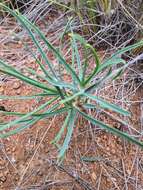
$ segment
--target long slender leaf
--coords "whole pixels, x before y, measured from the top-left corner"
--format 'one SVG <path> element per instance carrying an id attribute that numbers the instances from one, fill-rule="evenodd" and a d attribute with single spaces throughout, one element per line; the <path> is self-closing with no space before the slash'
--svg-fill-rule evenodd
<path id="1" fill-rule="evenodd" d="M 99 70 L 100 62 L 99 58 L 94 48 L 89 44 L 88 44 L 85 46 L 91 50 L 96 63 L 96 65 L 93 71 L 87 78 L 84 83 L 84 85 L 85 85 L 91 81 L 94 77 L 98 71 Z"/>
<path id="2" fill-rule="evenodd" d="M 43 58 L 48 65 L 51 71 L 56 78 L 57 78 L 57 77 L 53 69 L 52 68 L 51 64 L 49 62 L 49 60 L 48 60 L 46 55 L 42 49 L 38 42 L 35 38 L 33 34 L 29 28 L 30 27 L 36 31 L 39 35 L 42 40 L 44 41 L 48 48 L 52 50 L 58 58 L 59 60 L 60 58 L 60 61 L 70 73 L 75 78 L 80 85 L 80 81 L 77 75 L 74 70 L 70 67 L 70 65 L 66 63 L 66 62 L 57 50 L 49 43 L 44 34 L 40 31 L 38 27 L 37 27 L 33 24 L 25 17 L 19 13 L 20 14 L 16 14 L 16 13 L 17 12 L 13 11 L 7 7 L 2 4 L 0 4 L 0 6 L 1 6 L 15 17 L 16 17 L 27 30 L 32 39 L 37 47 Z"/>
<path id="3" fill-rule="evenodd" d="M 40 67 L 43 72 L 48 79 L 52 80 L 56 80 L 56 79 L 53 75 L 52 78 L 49 74 L 49 73 L 44 64 L 43 65 L 39 59 L 38 59 L 32 51 L 27 45 L 28 44 L 23 44 L 27 47 L 25 48 L 28 49 L 28 50 L 31 54 L 35 60 L 35 61 Z"/>
<path id="4" fill-rule="evenodd" d="M 65 60 L 55 48 L 50 43 L 46 38 L 42 32 L 40 31 L 38 27 L 37 27 L 33 24 L 27 19 L 23 16 L 22 15 L 18 15 L 18 19 L 20 17 L 25 22 L 37 32 L 41 38 L 45 43 L 49 49 L 53 51 L 60 61 L 60 63 L 64 65 L 67 71 L 73 76 L 74 76 L 74 77 L 78 83 L 79 84 L 80 84 L 80 80 L 75 71 L 71 68 L 69 64 L 67 64 Z"/>
<path id="5" fill-rule="evenodd" d="M 69 82 L 69 84 L 59 80 L 60 81 L 57 81 L 51 80 L 44 76 L 39 74 L 35 71 L 32 69 L 28 69 L 30 68 L 26 69 L 31 73 L 37 76 L 37 77 L 41 77 L 40 78 L 45 80 L 51 84 L 51 85 L 60 87 L 61 88 L 66 87 L 64 88 L 69 88 L 73 90 L 76 90 L 74 89 L 78 90 L 71 84 Z"/>
<path id="6" fill-rule="evenodd" d="M 77 65 L 79 76 L 80 81 L 82 78 L 82 71 L 83 73 L 82 69 L 81 60 L 78 48 L 75 36 L 73 33 L 72 28 L 71 31 L 72 32 L 71 35 L 72 33 L 71 37 L 72 35 L 71 41 L 73 50 L 71 50 L 75 52 L 75 54 Z"/>
<path id="7" fill-rule="evenodd" d="M 86 109 L 94 109 L 99 113 L 104 113 L 110 117 L 111 118 L 119 122 L 120 124 L 121 122 L 124 126 L 128 126 L 128 123 L 124 121 L 119 118 L 118 118 L 104 110 L 105 109 L 100 108 L 99 106 L 92 103 L 90 104 L 91 103 L 86 103 L 86 105 L 85 103 L 83 107 Z"/>
<path id="8" fill-rule="evenodd" d="M 65 107 L 55 110 L 54 109 L 56 108 L 52 107 L 53 108 L 43 113 L 39 113 L 35 114 L 35 113 L 29 116 L 36 117 L 43 117 L 41 118 L 51 117 L 65 112 L 69 110 L 70 108 L 69 107 Z M 3 115 L 16 116 L 25 116 L 26 114 L 27 113 L 14 112 L 0 111 L 0 113 L 5 114 Z"/>
<path id="9" fill-rule="evenodd" d="M 93 84 L 89 84 L 91 85 L 85 89 L 85 92 L 89 92 L 95 90 L 93 89 L 97 89 L 101 87 L 101 85 L 102 85 L 106 82 L 110 75 L 111 76 L 113 77 L 114 76 L 110 74 L 112 73 L 111 69 L 111 67 L 102 79 L 101 77 L 98 81 L 91 83 Z"/>
<path id="10" fill-rule="evenodd" d="M 43 104 L 36 109 L 32 111 L 17 119 L 8 123 L 9 124 L 4 125 L 0 127 L 0 131 L 7 129 L 8 129 L 13 126 L 19 123 L 19 122 L 28 118 L 37 112 L 43 109 L 47 106 L 53 102 L 57 99 L 57 98 L 58 97 L 54 98 Z"/>
<path id="11" fill-rule="evenodd" d="M 121 64 L 126 64 L 126 61 L 124 59 L 116 57 L 116 58 L 109 59 L 109 60 L 102 63 L 99 68 L 98 72 L 101 72 L 103 69 L 108 68 L 111 66 L 114 66 L 120 63 Z"/>
<path id="12" fill-rule="evenodd" d="M 35 118 L 31 120 L 25 123 L 27 124 L 23 125 L 22 126 L 8 132 L 1 134 L 0 133 L 0 138 L 6 138 L 12 135 L 17 134 L 22 131 L 28 128 L 34 124 L 38 121 L 39 121 L 39 118 Z"/>
<path id="13" fill-rule="evenodd" d="M 0 61 L 0 72 L 2 72 L 6 74 L 8 74 L 17 78 L 29 84 L 45 90 L 47 91 L 54 92 L 54 93 L 57 92 L 56 90 L 49 88 L 45 85 L 40 82 L 30 78 L 24 75 L 15 69 L 13 67 L 12 70 L 10 66 L 5 64 L 1 59 Z"/>
<path id="14" fill-rule="evenodd" d="M 77 60 L 79 63 L 80 61 L 81 63 L 80 58 L 78 54 L 79 54 L 77 51 L 77 46 L 75 40 L 77 40 L 83 45 L 86 50 L 89 49 L 90 49 L 93 56 L 95 60 L 96 64 L 96 65 L 93 71 L 89 76 L 84 83 L 85 86 L 95 75 L 98 70 L 100 63 L 100 61 L 95 49 L 88 43 L 87 43 L 85 39 L 83 38 L 78 34 L 76 34 L 72 32 L 73 33 L 69 34 L 72 38 L 74 42 L 74 46 L 76 47 L 75 52 L 77 52 L 76 54 Z M 85 70 L 81 69 L 81 65 L 78 63 L 78 67 L 79 67 L 81 71 L 80 70 L 81 79 L 82 79 L 85 72 Z"/>
<path id="15" fill-rule="evenodd" d="M 26 121 L 24 120 L 23 119 L 23 123 L 26 122 L 26 124 L 19 127 L 3 134 L 0 134 L 0 138 L 5 138 L 11 135 L 17 134 L 18 133 L 22 131 L 27 128 L 28 128 L 34 124 L 38 121 L 47 117 L 52 117 L 56 115 L 62 114 L 68 111 L 70 109 L 68 108 L 62 108 L 55 111 L 51 111 L 55 109 L 54 108 L 53 106 L 52 109 L 50 109 L 44 113 L 42 114 L 32 114 L 34 115 L 31 115 L 35 117 Z M 22 114 L 17 114 L 20 115 L 24 115 Z M 0 127 L 2 126 L 4 125 L 0 125 Z"/>
<path id="16" fill-rule="evenodd" d="M 70 101 L 75 99 L 75 98 L 84 94 L 84 89 L 81 90 L 73 95 L 72 95 L 68 97 L 63 100 L 60 101 L 60 104 L 64 104 Z"/>
<path id="17" fill-rule="evenodd" d="M 132 45 L 126 46 L 128 47 L 123 48 L 120 50 L 119 50 L 112 55 L 111 58 L 107 59 L 109 60 L 112 59 L 116 58 L 115 59 L 119 56 L 127 52 L 137 48 L 141 46 L 143 46 L 143 40 L 140 41 Z"/>
<path id="18" fill-rule="evenodd" d="M 38 64 L 45 75 L 46 77 L 46 79 L 48 82 L 54 84 L 52 82 L 56 81 L 58 80 L 54 77 L 51 77 L 48 73 L 48 72 L 44 65 L 42 65 L 40 61 L 39 62 L 39 58 L 38 60 L 33 53 L 34 52 L 31 52 L 36 61 L 37 64 L 38 62 Z M 64 99 L 64 96 L 61 89 L 56 85 L 55 86 L 55 87 L 59 93 L 62 99 Z"/>
<path id="19" fill-rule="evenodd" d="M 28 22 L 25 22 L 24 18 L 25 17 L 20 14 L 21 13 L 17 13 L 17 12 L 12 10 L 8 7 L 0 3 L 0 7 L 1 6 L 12 15 L 18 20 L 19 20 L 22 25 L 28 32 L 31 38 L 35 44 L 37 46 L 38 50 L 47 64 L 48 64 L 49 67 L 51 72 L 52 72 L 53 76 L 57 78 L 57 77 L 54 70 L 53 69 L 46 55 L 46 53 L 45 53 L 40 45 L 40 44 L 36 39 L 34 35 L 31 31 L 27 23 Z"/>
<path id="20" fill-rule="evenodd" d="M 64 131 L 68 124 L 70 118 L 71 112 L 72 111 L 69 111 L 67 116 L 65 120 L 63 125 L 62 126 L 60 130 L 54 139 L 54 141 L 53 139 L 51 143 L 56 144 L 54 143 L 58 143 L 61 138 L 63 133 L 64 133 Z"/>
<path id="21" fill-rule="evenodd" d="M 102 108 L 106 108 L 110 110 L 112 110 L 123 115 L 130 116 L 130 112 L 127 111 L 123 109 L 118 106 L 117 106 L 114 104 L 108 102 L 101 98 L 94 95 L 92 95 L 88 93 L 84 93 L 85 96 L 97 102 L 98 104 L 99 102 L 99 104 Z"/>
<path id="22" fill-rule="evenodd" d="M 70 114 L 69 125 L 68 123 L 66 138 L 65 136 L 64 142 L 61 148 L 60 149 L 58 156 L 59 159 L 63 157 L 65 153 L 69 146 L 69 145 L 72 135 L 74 129 L 74 125 L 76 117 L 77 111 L 74 109 L 72 109 Z"/>
<path id="23" fill-rule="evenodd" d="M 121 63 L 125 64 L 126 62 L 121 58 L 118 57 L 125 53 L 132 50 L 137 48 L 141 46 L 143 46 L 143 40 L 141 40 L 141 41 L 134 44 L 121 49 L 122 50 L 119 50 L 112 55 L 111 57 L 104 61 L 102 65 L 100 65 L 99 72 L 105 68 L 109 66 L 116 65 L 119 63 Z"/>
<path id="24" fill-rule="evenodd" d="M 132 137 L 128 134 L 117 129 L 113 127 L 111 127 L 102 122 L 97 120 L 83 112 L 82 112 L 79 110 L 78 110 L 81 115 L 87 120 L 94 124 L 95 125 L 97 125 L 101 128 L 107 130 L 107 131 L 112 133 L 129 141 L 133 143 L 138 145 L 143 148 L 143 142 L 139 141 L 136 139 Z"/>
<path id="25" fill-rule="evenodd" d="M 51 93 L 52 94 L 46 93 L 38 93 L 40 94 L 36 94 L 27 96 L 12 96 L 0 95 L 0 99 L 5 100 L 13 100 L 11 99 L 15 100 L 13 99 L 17 100 L 21 100 L 19 99 L 23 100 L 30 99 L 35 99 L 41 97 L 52 96 L 57 94 Z"/>

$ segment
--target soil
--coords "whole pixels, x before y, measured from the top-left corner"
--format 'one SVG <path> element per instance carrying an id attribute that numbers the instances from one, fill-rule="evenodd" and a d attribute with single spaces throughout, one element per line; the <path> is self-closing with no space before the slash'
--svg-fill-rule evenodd
<path id="1" fill-rule="evenodd" d="M 51 143 L 59 129 L 63 121 L 63 117 L 59 116 L 51 119 L 45 119 L 44 121 L 40 121 L 30 128 L 16 135 L 1 140 L 0 147 L 0 189 L 3 190 L 66 190 L 143 190 L 143 151 L 136 146 L 126 142 L 117 137 L 110 134 L 88 123 L 81 118 L 80 119 L 75 130 L 70 147 L 62 164 L 58 165 L 56 162 L 57 150 Z M 38 91 L 30 86 L 23 83 L 16 79 L 3 76 L 4 78 L 0 84 L 0 94 L 9 96 L 18 95 L 30 95 Z M 143 89 L 140 88 L 134 92 L 130 98 L 130 102 L 129 106 L 132 116 L 129 122 L 135 129 L 141 131 L 142 127 L 142 99 Z M 42 102 L 34 100 L 9 100 L 5 101 L 0 101 L 0 106 L 8 111 L 28 112 L 38 106 Z M 116 121 L 103 114 L 94 113 L 95 116 L 100 118 L 103 121 L 115 127 L 121 128 L 122 126 Z M 7 49 L 17 49 L 22 48 L 22 43 L 8 43 L 0 47 L 0 53 Z M 29 59 L 25 61 L 25 65 L 38 70 L 36 63 Z M 11 117 L 2 115 L 0 118 L 0 122 L 5 122 L 11 120 Z M 111 93 L 114 98 L 113 89 L 108 92 L 106 98 L 111 98 Z M 5 59 L 14 59 L 13 54 L 9 57 L 5 56 Z M 128 132 L 132 133 L 131 128 Z M 15 54 L 17 59 L 18 59 L 17 54 Z"/>

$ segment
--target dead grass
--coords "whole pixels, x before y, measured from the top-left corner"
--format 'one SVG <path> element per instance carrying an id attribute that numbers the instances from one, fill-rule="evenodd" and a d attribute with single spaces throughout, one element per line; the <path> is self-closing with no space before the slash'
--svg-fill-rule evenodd
<path id="1" fill-rule="evenodd" d="M 1 141 L 0 148 L 0 189 L 5 190 L 29 190 L 43 190 L 47 189 L 56 190 L 60 189 L 67 190 L 106 190 L 143 190 L 143 151 L 134 145 L 128 143 L 112 135 L 107 133 L 99 128 L 88 123 L 81 118 L 75 131 L 70 148 L 62 165 L 60 166 L 55 163 L 57 153 L 56 150 L 50 143 L 58 130 L 63 118 L 54 118 L 51 120 L 46 120 L 38 123 L 34 126 L 22 133 L 8 138 Z M 107 84 L 97 92 L 107 100 L 114 102 L 131 111 L 132 117 L 128 120 L 125 118 L 120 118 L 116 115 L 110 112 L 102 112 L 98 111 L 94 112 L 94 116 L 124 131 L 128 131 L 131 135 L 141 139 L 143 138 L 143 110 L 142 87 L 143 83 L 142 80 L 138 80 L 142 74 L 142 70 L 130 64 L 122 78 L 111 84 Z M 5 17 L 6 21 L 0 28 L 0 40 L 1 44 L 0 51 L 0 57 L 1 57 L 18 67 L 32 66 L 36 68 L 33 61 L 23 45 L 20 41 L 27 37 L 23 38 L 24 32 L 18 32 L 18 38 L 9 38 L 14 31 L 18 31 L 19 27 L 10 19 Z M 105 33 L 108 34 L 109 30 L 115 30 L 120 21 L 113 20 L 112 25 L 106 25 L 89 39 L 90 41 L 97 37 L 96 45 L 102 42 L 108 44 L 110 48 L 106 50 L 100 49 L 101 57 L 106 57 L 113 51 L 129 43 L 128 39 L 119 46 L 120 38 L 123 40 L 121 33 L 117 30 L 117 43 L 113 44 L 106 37 L 101 34 Z M 12 84 L 14 79 L 0 76 L 0 89 L 2 94 L 16 95 L 18 90 L 13 88 Z M 0 102 L 3 105 L 8 109 L 23 111 L 30 109 L 40 102 L 28 102 L 24 104 L 20 101 L 16 103 L 11 101 L 5 102 Z M 54 26 L 58 23 L 60 23 L 56 30 L 47 33 L 46 24 L 41 25 L 50 40 L 58 44 L 57 36 L 62 30 L 60 27 L 64 14 L 61 14 L 49 28 Z M 33 92 L 31 88 L 21 85 L 18 93 L 21 94 Z M 117 116 L 119 120 L 125 119 L 130 124 L 124 128 L 117 120 Z M 133 40 L 139 29 L 135 29 L 132 35 L 127 32 L 124 37 L 131 35 Z M 132 59 L 131 55 L 128 55 L 128 60 Z M 9 118 L 1 117 L 0 119 L 4 120 Z M 9 90 L 8 86 L 11 86 L 11 90 Z M 143 63 L 141 59 L 140 65 Z M 30 44 L 33 49 L 35 48 Z M 125 20 L 121 22 L 127 22 Z"/>

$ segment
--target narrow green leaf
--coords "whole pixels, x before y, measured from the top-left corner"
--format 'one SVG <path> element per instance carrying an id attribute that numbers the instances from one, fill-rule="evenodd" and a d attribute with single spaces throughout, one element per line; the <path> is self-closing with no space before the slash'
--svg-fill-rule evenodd
<path id="1" fill-rule="evenodd" d="M 0 61 L 0 72 L 2 72 L 9 75 L 13 76 L 29 84 L 45 90 L 48 91 L 56 93 L 57 91 L 53 89 L 49 88 L 45 85 L 40 82 L 30 78 L 29 77 L 24 75 L 12 67 L 12 69 L 9 65 L 5 64 L 1 59 Z"/>
<path id="2" fill-rule="evenodd" d="M 100 113 L 104 113 L 110 117 L 111 118 L 117 121 L 125 126 L 128 126 L 128 123 L 122 120 L 117 117 L 116 117 L 113 115 L 105 111 L 105 109 L 103 109 L 97 105 L 94 105 L 92 102 L 91 104 L 87 103 L 86 105 L 85 103 L 83 107 L 86 109 L 94 109 L 98 112 Z"/>
<path id="3" fill-rule="evenodd" d="M 37 32 L 40 37 L 45 43 L 49 49 L 53 51 L 59 60 L 60 63 L 64 65 L 67 71 L 73 76 L 74 76 L 74 77 L 78 83 L 79 84 L 80 84 L 80 80 L 75 71 L 71 68 L 69 64 L 67 64 L 65 60 L 61 55 L 57 49 L 53 47 L 51 43 L 47 40 L 44 34 L 40 31 L 38 27 L 37 27 L 33 24 L 26 18 L 24 16 L 20 15 L 21 18 L 22 16 L 22 20 L 23 20 L 33 29 Z"/>
<path id="4" fill-rule="evenodd" d="M 86 68 L 82 69 L 80 64 L 81 60 L 80 62 L 79 52 L 78 54 L 77 50 L 78 52 L 76 42 L 75 40 L 77 40 L 84 46 L 86 50 L 89 49 L 90 49 L 93 56 L 95 60 L 96 64 L 96 65 L 93 71 L 89 76 L 84 83 L 85 86 L 95 75 L 98 70 L 100 63 L 100 61 L 95 49 L 96 48 L 94 48 L 88 43 L 86 41 L 83 37 L 78 34 L 70 33 L 72 34 L 68 34 L 72 37 L 74 43 L 75 51 L 76 53 L 77 51 L 76 55 L 78 63 L 78 66 L 80 69 L 81 81 L 84 77 L 85 69 Z M 85 64 L 84 67 L 86 66 Z M 87 57 L 86 58 L 87 60 Z"/>
<path id="5" fill-rule="evenodd" d="M 143 40 L 140 41 L 132 45 L 130 45 L 124 48 L 121 48 L 121 50 L 119 50 L 112 55 L 110 59 L 109 57 L 109 60 L 115 58 L 115 59 L 119 56 L 127 52 L 137 48 L 141 46 L 143 46 Z"/>
<path id="6" fill-rule="evenodd" d="M 72 100 L 81 95 L 83 95 L 84 91 L 85 90 L 82 90 L 78 92 L 73 95 L 72 95 L 68 97 L 63 100 L 60 101 L 60 104 L 64 104 L 71 101 Z"/>
<path id="7" fill-rule="evenodd" d="M 92 53 L 95 60 L 96 65 L 94 69 L 93 70 L 93 71 L 87 78 L 84 83 L 84 85 L 85 85 L 91 81 L 97 73 L 99 69 L 100 63 L 100 61 L 95 49 L 89 44 L 87 44 L 86 47 L 90 49 Z"/>
<path id="8" fill-rule="evenodd" d="M 53 75 L 52 77 L 50 76 L 48 71 L 44 64 L 41 63 L 41 62 L 35 55 L 32 51 L 27 45 L 28 44 L 23 44 L 27 47 L 25 48 L 28 49 L 28 50 L 31 54 L 35 60 L 35 61 L 40 67 L 43 72 L 48 79 L 52 80 L 56 80 L 56 79 Z"/>
<path id="9" fill-rule="evenodd" d="M 32 111 L 17 119 L 12 121 L 7 124 L 0 127 L 0 131 L 7 129 L 8 129 L 13 126 L 19 124 L 19 122 L 26 119 L 34 114 L 39 111 L 43 109 L 47 106 L 53 102 L 58 98 L 56 97 L 57 98 L 53 98 L 47 102 L 43 104 L 36 109 Z"/>
<path id="10" fill-rule="evenodd" d="M 69 35 L 70 37 L 74 39 L 79 41 L 82 45 L 84 45 L 88 44 L 84 38 L 80 35 L 76 33 L 71 32 Z"/>
<path id="11" fill-rule="evenodd" d="M 123 48 L 120 50 L 119 50 L 112 55 L 111 57 L 106 60 L 105 61 L 102 65 L 100 65 L 99 71 L 100 71 L 105 68 L 112 65 L 117 65 L 115 64 L 121 63 L 125 64 L 126 62 L 121 58 L 118 57 L 125 53 L 132 50 L 137 48 L 141 46 L 143 46 L 143 40 L 140 40 L 142 41 L 136 43 L 132 45 L 126 46 L 128 47 Z"/>
<path id="12" fill-rule="evenodd" d="M 61 138 L 63 133 L 64 133 L 64 131 L 68 124 L 70 118 L 71 112 L 72 111 L 69 111 L 67 116 L 65 120 L 64 119 L 64 123 L 60 130 L 54 139 L 51 143 L 55 144 L 56 143 L 57 144 Z"/>
<path id="13" fill-rule="evenodd" d="M 6 138 L 12 135 L 17 134 L 22 131 L 28 128 L 34 124 L 40 119 L 38 118 L 34 119 L 33 119 L 28 122 L 26 122 L 26 124 L 22 126 L 8 132 L 1 134 L 0 133 L 0 138 Z"/>
<path id="14" fill-rule="evenodd" d="M 69 110 L 69 107 L 65 107 L 58 109 L 54 111 L 52 111 L 53 109 L 55 107 L 52 107 L 52 110 L 51 109 L 49 114 L 49 110 L 43 113 L 32 114 L 31 116 L 34 117 L 44 117 L 42 118 L 48 117 L 55 116 L 55 115 L 63 113 Z M 24 116 L 28 113 L 13 112 L 1 111 L 0 112 L 1 113 L 5 115 L 8 115 L 11 116 L 9 115 L 14 116 Z M 22 121 L 23 123 L 23 120 Z"/>
<path id="15" fill-rule="evenodd" d="M 0 95 L 0 99 L 5 100 L 13 100 L 11 99 L 15 100 L 13 99 L 17 100 L 21 100 L 19 99 L 24 100 L 29 99 L 33 99 L 41 97 L 52 96 L 57 94 L 51 93 L 52 94 L 46 93 L 38 93 L 40 94 L 36 94 L 27 96 L 12 96 Z"/>
<path id="16" fill-rule="evenodd" d="M 59 159 L 63 157 L 65 153 L 69 146 L 69 145 L 72 135 L 74 129 L 74 125 L 77 112 L 75 109 L 72 109 L 70 115 L 69 123 L 68 124 L 67 128 L 67 132 L 66 136 L 64 140 L 64 142 L 61 148 L 60 149 L 58 156 Z"/>
<path id="17" fill-rule="evenodd" d="M 106 109 L 112 110 L 116 112 L 126 116 L 130 116 L 131 115 L 130 112 L 127 111 L 123 109 L 118 106 L 117 106 L 114 104 L 108 102 L 101 98 L 94 95 L 94 96 L 88 93 L 84 93 L 85 96 L 97 102 L 98 104 L 99 102 L 99 105 L 103 108 L 108 108 Z"/>
<path id="18" fill-rule="evenodd" d="M 57 80 L 54 76 L 52 77 L 49 75 L 47 70 L 44 65 L 42 65 L 40 61 L 39 62 L 39 58 L 38 60 L 32 52 L 32 54 L 38 64 L 45 75 L 46 76 L 46 80 L 50 83 L 51 83 L 58 80 L 58 78 Z M 64 98 L 64 96 L 62 91 L 58 86 L 54 84 L 52 84 L 56 86 L 55 87 L 59 93 L 59 94 L 63 100 Z"/>
<path id="19" fill-rule="evenodd" d="M 70 108 L 61 108 L 57 110 L 53 111 L 57 106 L 57 105 L 54 106 L 47 111 L 42 114 L 34 114 L 32 115 L 34 118 L 27 120 L 23 120 L 19 121 L 19 124 L 24 123 L 26 124 L 19 127 L 17 127 L 17 128 L 5 133 L 1 134 L 0 133 L 0 138 L 5 138 L 11 135 L 17 134 L 18 133 L 27 128 L 28 128 L 38 121 L 47 117 L 52 117 L 56 115 L 56 116 L 60 114 L 62 114 L 68 111 L 69 111 Z M 23 115 L 25 114 L 18 113 L 19 116 Z M 2 127 L 4 124 L 1 125 L 0 123 L 0 127 Z"/>
<path id="20" fill-rule="evenodd" d="M 120 69 L 118 73 L 111 79 L 114 80 L 115 80 L 122 75 L 123 71 L 123 69 Z"/>
<path id="21" fill-rule="evenodd" d="M 70 25 L 71 27 L 71 23 L 73 19 L 73 17 L 69 17 L 71 18 L 68 18 L 68 21 L 64 29 L 64 30 L 60 36 L 61 44 L 61 46 L 64 40 L 64 36 L 69 32 Z"/>
<path id="22" fill-rule="evenodd" d="M 126 61 L 124 59 L 116 57 L 117 58 L 113 58 L 106 61 L 101 64 L 98 70 L 98 72 L 101 72 L 103 69 L 108 68 L 111 66 L 114 66 L 120 63 L 121 64 L 126 64 Z"/>
<path id="23" fill-rule="evenodd" d="M 83 108 L 90 109 L 98 109 L 99 111 L 99 107 L 96 105 L 88 103 L 87 103 L 83 105 L 85 107 Z"/>
<path id="24" fill-rule="evenodd" d="M 97 120 L 83 112 L 82 112 L 79 110 L 78 110 L 81 115 L 87 120 L 94 124 L 95 125 L 97 125 L 101 128 L 107 130 L 107 131 L 112 133 L 129 141 L 130 142 L 131 142 L 138 145 L 143 148 L 143 142 L 139 141 L 136 139 L 132 137 L 128 134 L 117 129 L 113 127 L 111 127 L 107 125 L 102 122 Z"/>
<path id="25" fill-rule="evenodd" d="M 101 85 L 103 85 L 107 80 L 108 79 L 114 76 L 115 75 L 110 75 L 112 74 L 111 67 L 106 74 L 104 75 L 106 76 L 104 76 L 97 81 L 92 83 L 89 87 L 85 89 L 85 92 L 89 92 L 95 89 L 97 89 L 101 87 Z"/>
<path id="26" fill-rule="evenodd" d="M 61 88 L 66 87 L 64 88 L 69 88 L 75 90 L 76 89 L 73 85 L 69 83 L 69 84 L 59 80 L 57 81 L 56 81 L 49 79 L 46 77 L 37 73 L 35 70 L 27 68 L 27 72 L 28 71 L 34 75 L 38 76 L 36 77 L 40 77 L 40 78 L 45 80 L 49 83 L 54 86 L 57 86 Z"/>
<path id="27" fill-rule="evenodd" d="M 45 53 L 40 45 L 40 44 L 35 37 L 33 33 L 32 33 L 30 28 L 29 27 L 28 23 L 29 23 L 31 22 L 26 19 L 23 18 L 26 18 L 19 13 L 13 10 L 12 10 L 8 7 L 2 4 L 0 4 L 0 6 L 1 6 L 12 15 L 18 20 L 19 20 L 22 25 L 28 32 L 31 38 L 35 44 L 37 46 L 38 50 L 45 61 L 47 65 L 48 63 L 49 68 L 53 75 L 53 76 L 57 78 L 57 77 L 48 59 L 46 55 L 46 53 Z M 24 22 L 27 21 L 29 22 Z M 32 23 L 31 24 L 32 26 Z"/>
<path id="28" fill-rule="evenodd" d="M 72 49 L 73 47 L 72 51 L 74 51 L 76 59 L 77 66 L 79 75 L 79 79 L 81 80 L 82 78 L 82 68 L 80 56 L 77 44 L 75 36 L 72 31 L 70 32 L 72 32 L 70 36 L 71 36 Z"/>

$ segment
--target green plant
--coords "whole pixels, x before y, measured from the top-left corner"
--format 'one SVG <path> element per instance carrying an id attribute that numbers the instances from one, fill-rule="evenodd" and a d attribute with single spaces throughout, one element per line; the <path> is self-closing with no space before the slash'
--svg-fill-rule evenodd
<path id="1" fill-rule="evenodd" d="M 88 25 L 90 25 L 90 29 L 91 27 L 95 33 L 96 29 L 96 20 L 97 12 L 96 14 L 97 2 L 95 0 L 91 0 L 87 1 L 83 0 L 75 1 L 77 0 L 69 1 L 64 1 L 58 2 L 54 0 L 50 0 L 48 1 L 54 4 L 52 5 L 59 6 L 57 7 L 63 10 L 61 11 L 70 11 L 72 13 L 73 17 L 78 17 L 80 22 L 83 26 L 83 31 L 87 33 L 88 31 L 89 33 L 89 26 L 87 26 L 86 24 L 86 20 L 88 21 Z M 85 17 L 86 19 L 84 19 Z"/>
<path id="2" fill-rule="evenodd" d="M 3 8 L 0 8 L 0 16 L 5 16 L 5 12 L 4 12 Z M 0 3 L 2 3 L 8 6 L 9 5 L 7 1 L 3 0 L 0 0 Z"/>
<path id="3" fill-rule="evenodd" d="M 79 29 L 81 29 L 82 34 L 88 34 L 88 37 L 93 35 L 95 32 L 100 31 L 102 24 L 106 22 L 111 19 L 110 18 L 111 16 L 114 11 L 115 7 L 117 7 L 118 2 L 114 0 L 110 1 L 112 0 L 79 0 L 65 1 L 63 0 L 59 1 L 53 0 L 49 0 L 50 4 L 51 3 L 60 9 L 64 12 L 66 11 L 75 18 L 75 22 L 73 26 L 76 25 L 77 19 L 80 23 Z M 78 25 L 77 27 L 74 27 L 77 29 Z"/>
<path id="4" fill-rule="evenodd" d="M 52 141 L 59 149 L 58 159 L 61 159 L 64 155 L 69 146 L 70 141 L 79 115 L 95 125 L 96 125 L 112 133 L 128 140 L 131 142 L 143 147 L 143 142 L 139 141 L 128 134 L 121 131 L 113 127 L 111 127 L 89 115 L 87 110 L 96 108 L 109 109 L 125 116 L 130 116 L 129 112 L 113 104 L 108 102 L 102 98 L 93 94 L 99 88 L 108 80 L 115 80 L 121 73 L 126 66 L 126 61 L 119 57 L 124 53 L 138 47 L 143 46 L 143 40 L 133 45 L 124 48 L 118 51 L 102 63 L 100 61 L 95 49 L 89 44 L 79 35 L 72 32 L 69 35 L 71 40 L 72 58 L 72 64 L 68 64 L 65 59 L 57 49 L 52 46 L 42 32 L 33 24 L 19 13 L 12 10 L 0 3 L 0 6 L 15 17 L 27 31 L 32 39 L 45 63 L 48 67 L 48 69 L 34 56 L 37 63 L 43 72 L 43 76 L 31 69 L 27 69 L 30 73 L 35 75 L 39 78 L 44 79 L 45 83 L 26 76 L 18 70 L 6 63 L 0 59 L 0 72 L 13 76 L 29 84 L 41 89 L 41 93 L 29 96 L 20 96 L 8 97 L 1 94 L 0 99 L 27 99 L 41 97 L 49 97 L 48 101 L 41 105 L 36 109 L 28 113 L 23 113 L 0 111 L 4 114 L 12 115 L 20 117 L 8 123 L 0 123 L 0 131 L 4 132 L 0 134 L 0 138 L 4 138 L 17 133 L 31 126 L 39 120 L 54 116 L 61 114 L 65 114 L 65 118 L 63 125 L 53 141 Z M 69 77 L 70 81 L 64 81 L 62 73 L 56 71 L 35 36 L 35 32 L 46 45 L 49 50 L 51 50 L 57 59 L 60 66 L 64 68 L 66 73 Z M 89 61 L 88 55 L 90 52 L 93 58 L 94 57 L 95 63 L 94 70 L 90 73 L 87 72 Z M 81 44 L 85 53 L 85 58 L 84 63 L 81 59 L 78 47 L 77 42 Z M 60 140 L 64 133 L 66 129 L 66 133 L 63 144 L 59 145 Z M 99 78 L 95 83 L 94 79 L 101 73 L 104 73 L 103 77 Z M 112 71 L 112 67 L 119 64 L 118 69 Z M 94 101 L 97 104 L 93 104 Z M 124 121 L 123 124 L 127 124 Z"/>

